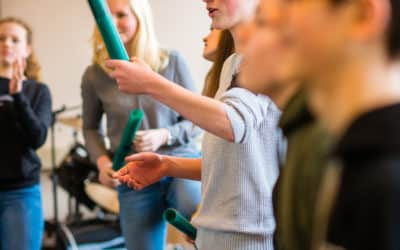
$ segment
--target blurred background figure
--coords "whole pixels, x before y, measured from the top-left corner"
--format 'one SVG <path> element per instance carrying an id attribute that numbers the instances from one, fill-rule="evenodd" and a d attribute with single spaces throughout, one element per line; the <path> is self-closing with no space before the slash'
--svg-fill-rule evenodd
<path id="1" fill-rule="evenodd" d="M 31 250 L 40 250 L 44 225 L 40 185 L 40 175 L 41 163 L 35 151 L 44 144 L 47 134 L 47 130 L 52 121 L 51 98 L 49 90 L 45 84 L 40 83 L 40 67 L 34 55 L 32 46 L 33 38 L 32 31 L 27 23 L 17 18 L 9 17 L 0 20 L 0 139 L 0 164 L 1 168 L 0 181 L 0 249 Z"/>
<path id="2" fill-rule="evenodd" d="M 109 58 L 98 29 L 94 32 L 93 54 L 93 64 L 87 68 L 82 78 L 83 118 L 84 136 L 89 153 L 99 170 L 99 181 L 105 185 L 115 188 L 118 184 L 111 176 L 113 172 L 111 156 L 117 149 L 126 123 L 132 109 L 142 109 L 145 114 L 143 121 L 132 145 L 132 152 L 156 152 L 164 154 L 185 157 L 198 157 L 199 153 L 196 148 L 194 140 L 201 131 L 173 110 L 149 97 L 137 95 L 121 93 L 116 83 L 109 75 L 110 71 L 104 67 L 104 61 Z M 129 188 L 125 185 L 118 186 L 120 208 L 121 228 L 128 249 L 132 250 L 163 249 L 165 244 L 166 224 L 162 217 L 163 211 L 169 207 L 174 207 L 187 217 L 193 213 L 200 199 L 200 182 L 173 178 L 165 178 L 159 182 L 139 192 Z M 110 10 L 121 38 L 130 57 L 136 57 L 145 61 L 153 71 L 160 73 L 165 77 L 190 90 L 195 91 L 193 79 L 183 57 L 177 51 L 170 51 L 160 48 L 154 30 L 151 10 L 147 0 L 136 1 L 132 0 L 107 0 Z M 109 152 L 105 145 L 101 124 L 103 113 L 107 122 L 107 135 L 110 139 L 111 147 Z"/>

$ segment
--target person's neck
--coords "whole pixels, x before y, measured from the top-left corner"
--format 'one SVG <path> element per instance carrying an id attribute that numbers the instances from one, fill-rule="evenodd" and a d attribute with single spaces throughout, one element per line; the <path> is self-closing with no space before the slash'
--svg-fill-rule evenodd
<path id="1" fill-rule="evenodd" d="M 12 68 L 13 67 L 9 66 L 0 65 L 0 76 L 6 78 L 11 78 L 12 76 Z"/>
<path id="2" fill-rule="evenodd" d="M 241 42 L 240 37 L 244 31 L 244 29 L 247 29 L 250 24 L 251 26 L 251 18 L 249 18 L 245 20 L 231 28 L 229 30 L 232 36 L 234 44 L 235 52 L 240 54 L 241 52 Z"/>
<path id="3" fill-rule="evenodd" d="M 377 53 L 376 57 L 364 58 L 359 58 L 359 60 L 349 60 L 334 69 L 330 68 L 323 72 L 320 72 L 319 77 L 311 79 L 309 87 L 309 102 L 311 110 L 320 118 L 328 130 L 334 135 L 338 136 L 342 135 L 345 131 L 357 117 L 372 110 L 393 104 L 400 101 L 400 84 L 392 79 L 394 73 L 382 54 Z"/>
<path id="4" fill-rule="evenodd" d="M 268 95 L 274 102 L 280 110 L 284 110 L 288 103 L 291 98 L 296 94 L 299 89 L 300 85 L 299 82 L 291 82 L 287 84 L 281 89 L 274 92 L 276 93 L 271 93 Z"/>

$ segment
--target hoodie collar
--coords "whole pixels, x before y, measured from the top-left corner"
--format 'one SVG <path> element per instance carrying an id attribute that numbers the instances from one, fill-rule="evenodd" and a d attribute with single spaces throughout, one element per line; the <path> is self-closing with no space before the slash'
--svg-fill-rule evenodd
<path id="1" fill-rule="evenodd" d="M 400 152 L 400 103 L 376 109 L 362 115 L 357 119 L 351 125 L 340 140 L 335 151 L 337 155 L 344 156 L 354 156 L 358 153 L 387 153 Z"/>
<path id="2" fill-rule="evenodd" d="M 304 125 L 312 122 L 315 120 L 313 116 L 310 112 L 307 106 L 307 99 L 306 94 L 304 90 L 300 90 L 290 99 L 282 114 L 279 124 L 279 127 L 282 128 L 284 135 L 286 136 Z"/>

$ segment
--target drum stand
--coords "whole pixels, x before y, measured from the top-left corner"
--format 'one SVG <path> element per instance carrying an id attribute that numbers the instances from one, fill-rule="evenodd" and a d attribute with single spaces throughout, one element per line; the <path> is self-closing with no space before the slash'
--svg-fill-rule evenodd
<path id="1" fill-rule="evenodd" d="M 71 194 L 69 192 L 68 197 L 68 213 L 66 221 L 67 224 L 71 224 L 78 223 L 80 222 L 82 218 L 82 214 L 80 211 L 80 202 L 75 197 L 75 203 L 74 212 L 72 206 L 73 206 L 72 202 L 73 198 Z M 73 138 L 74 142 L 73 143 L 75 147 L 78 143 L 78 132 L 74 127 L 73 134 Z"/>
<path id="2" fill-rule="evenodd" d="M 52 181 L 53 203 L 53 208 L 54 216 L 53 221 L 48 224 L 49 228 L 50 226 L 50 231 L 55 233 L 55 243 L 57 249 L 60 243 L 60 227 L 58 215 L 58 195 L 57 191 L 58 181 L 58 177 L 56 171 L 56 163 L 55 140 L 55 124 L 57 119 L 57 115 L 61 114 L 62 113 L 66 110 L 66 106 L 62 106 L 61 108 L 57 110 L 52 112 L 52 120 L 50 129 L 51 145 L 51 177 Z"/>
<path id="3" fill-rule="evenodd" d="M 55 137 L 55 124 L 57 121 L 57 116 L 66 111 L 73 110 L 81 107 L 77 106 L 67 108 L 64 104 L 61 108 L 52 112 L 52 120 L 50 128 L 51 150 L 51 175 L 52 183 L 53 203 L 53 207 L 54 217 L 52 222 L 46 222 L 46 226 L 47 226 L 49 231 L 55 233 L 55 243 L 56 249 L 59 249 L 61 245 L 61 230 L 58 211 L 58 190 L 57 192 L 58 184 L 58 176 L 56 170 L 56 160 Z"/>

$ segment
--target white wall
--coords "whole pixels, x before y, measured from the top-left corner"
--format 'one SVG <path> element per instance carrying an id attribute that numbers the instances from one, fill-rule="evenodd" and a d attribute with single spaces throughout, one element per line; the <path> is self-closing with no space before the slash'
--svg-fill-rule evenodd
<path id="1" fill-rule="evenodd" d="M 91 53 L 89 40 L 91 29 L 93 25 L 92 19 L 88 12 L 89 11 L 85 1 L 37 0 L 7 0 L 3 2 L 3 16 L 13 15 L 22 17 L 32 25 L 34 32 L 35 50 L 42 65 L 44 82 L 51 87 L 55 108 L 63 104 L 71 105 L 80 103 L 80 96 L 79 87 L 80 77 L 86 65 L 90 63 L 90 55 Z M 74 2 L 73 6 L 70 2 Z"/>
<path id="2" fill-rule="evenodd" d="M 162 44 L 169 48 L 175 48 L 182 52 L 188 61 L 199 88 L 201 89 L 204 77 L 210 65 L 210 64 L 201 58 L 203 45 L 202 38 L 209 32 L 210 22 L 209 18 L 205 9 L 205 4 L 200 0 L 150 0 L 152 5 L 156 22 L 156 27 L 157 33 Z"/>
<path id="3" fill-rule="evenodd" d="M 53 109 L 58 108 L 62 105 L 73 106 L 81 103 L 80 92 L 80 78 L 86 66 L 90 63 L 91 57 L 90 37 L 94 22 L 86 0 L 0 0 L 0 12 L 2 16 L 16 16 L 21 17 L 32 25 L 34 32 L 35 43 L 34 47 L 43 68 L 43 81 L 49 85 L 53 98 Z M 204 76 L 210 65 L 201 58 L 202 45 L 202 37 L 208 32 L 210 23 L 206 13 L 204 3 L 200 0 L 149 0 L 153 6 L 156 28 L 160 41 L 165 47 L 178 49 L 187 59 L 199 89 L 202 87 Z M 71 142 L 71 130 L 61 125 L 57 125 L 57 145 L 60 150 L 66 150 Z M 41 151 L 41 155 L 44 159 L 44 165 L 49 165 L 48 157 L 49 147 L 48 142 Z"/>

